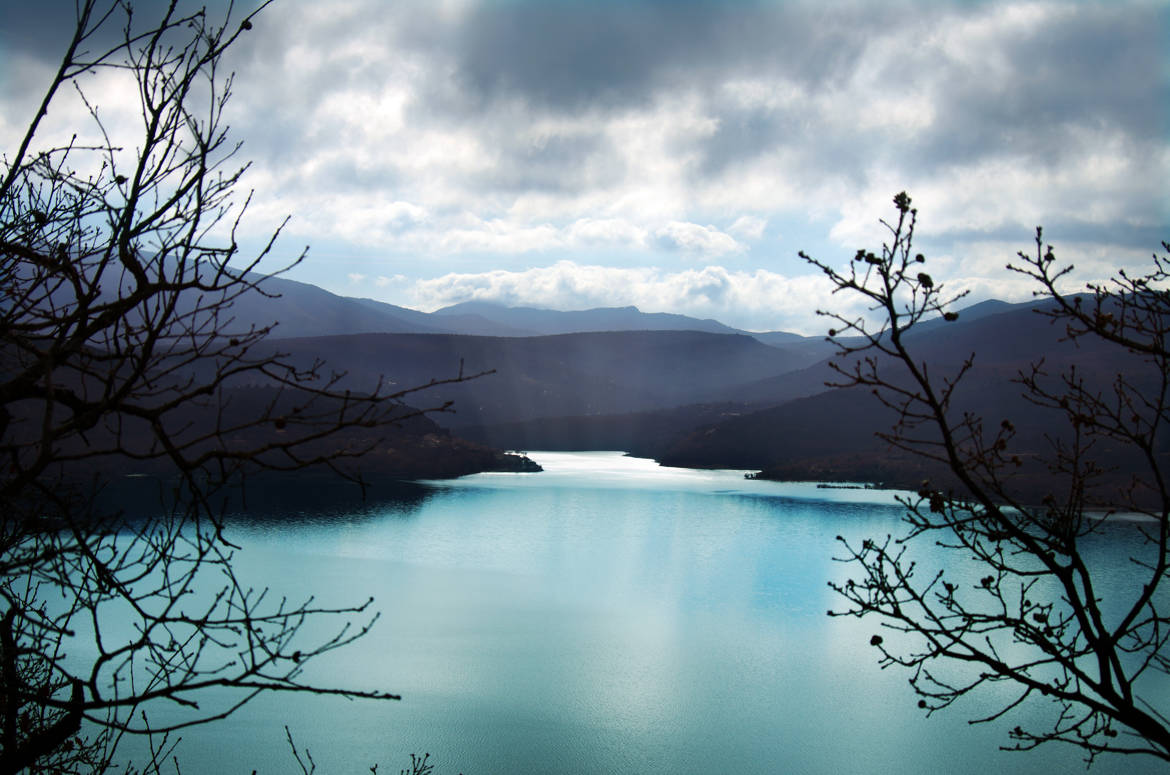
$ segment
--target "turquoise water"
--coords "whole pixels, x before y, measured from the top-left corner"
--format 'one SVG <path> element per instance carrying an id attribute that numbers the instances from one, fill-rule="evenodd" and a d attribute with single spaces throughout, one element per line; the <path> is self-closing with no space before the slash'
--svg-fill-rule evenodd
<path id="1" fill-rule="evenodd" d="M 835 535 L 875 536 L 902 530 L 892 493 L 744 480 L 742 472 L 669 469 L 616 453 L 533 453 L 546 472 L 536 474 L 488 474 L 428 485 L 399 500 L 346 512 L 287 513 L 277 520 L 234 527 L 231 537 L 243 546 L 236 566 L 251 580 L 294 598 L 313 591 L 326 606 L 375 597 L 381 617 L 368 637 L 310 666 L 309 677 L 325 684 L 382 689 L 403 694 L 402 702 L 373 703 L 288 695 L 262 697 L 222 724 L 185 731 L 179 751 L 183 773 L 298 771 L 284 739 L 286 723 L 323 773 L 397 773 L 413 753 L 429 752 L 437 773 L 904 773 L 1066 772 L 1084 769 L 1077 751 L 1054 747 L 1030 754 L 1001 753 L 1007 730 L 1027 716 L 1010 716 L 997 726 L 967 724 L 993 705 L 973 701 L 927 720 L 901 671 L 879 670 L 869 640 L 878 623 L 825 616 L 838 602 L 825 582 L 847 577 L 848 567 L 833 561 Z M 1093 773 L 1160 771 L 1151 760 L 1106 758 L 1093 766 Z"/>

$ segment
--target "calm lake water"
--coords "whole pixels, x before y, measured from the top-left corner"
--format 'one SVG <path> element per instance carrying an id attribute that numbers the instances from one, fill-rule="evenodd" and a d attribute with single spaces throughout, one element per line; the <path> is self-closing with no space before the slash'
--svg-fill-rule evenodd
<path id="1" fill-rule="evenodd" d="M 993 706 L 973 701 L 927 720 L 901 671 L 879 670 L 869 640 L 878 622 L 826 617 L 826 610 L 840 605 L 825 582 L 848 577 L 848 567 L 833 561 L 835 535 L 874 536 L 902 530 L 892 493 L 744 480 L 742 472 L 675 470 L 615 453 L 533 453 L 529 455 L 547 469 L 540 474 L 488 474 L 418 487 L 402 498 L 339 513 L 316 510 L 234 528 L 231 537 L 243 546 L 238 565 L 249 578 L 294 598 L 312 590 L 322 604 L 357 602 L 373 594 L 383 615 L 367 638 L 312 665 L 311 678 L 327 684 L 380 688 L 403 694 L 402 702 L 373 703 L 300 696 L 264 696 L 223 724 L 186 731 L 179 751 L 183 774 L 298 772 L 283 736 L 286 723 L 300 746 L 309 747 L 320 773 L 398 773 L 413 752 L 429 752 L 437 773 L 955 773 L 1084 771 L 1078 752 L 1054 746 L 1032 754 L 1001 753 L 1007 729 L 1046 706 L 996 725 L 967 724 Z M 1150 759 L 1105 759 L 1094 764 L 1093 773 L 1163 771 Z"/>

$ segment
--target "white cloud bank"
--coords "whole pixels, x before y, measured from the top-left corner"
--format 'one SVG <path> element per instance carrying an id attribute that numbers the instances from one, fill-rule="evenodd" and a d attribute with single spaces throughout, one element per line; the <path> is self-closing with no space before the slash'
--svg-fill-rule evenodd
<path id="1" fill-rule="evenodd" d="M 833 295 L 831 285 L 821 273 L 788 275 L 766 270 L 743 271 L 715 265 L 669 272 L 656 267 L 614 267 L 563 260 L 551 265 L 516 271 L 498 270 L 468 273 L 453 273 L 402 284 L 408 305 L 428 311 L 466 301 L 488 301 L 505 305 L 568 310 L 633 305 L 645 312 L 672 312 L 713 319 L 750 331 L 788 331 L 810 335 L 823 335 L 830 324 L 815 311 L 827 309 L 850 317 L 867 315 L 866 305 L 856 297 Z M 949 254 L 933 255 L 928 259 L 933 276 L 953 294 L 968 293 L 959 307 L 993 298 L 1013 302 L 1029 301 L 1036 286 L 1020 275 L 999 270 L 1016 258 L 1016 251 L 1029 246 L 1009 242 L 989 241 L 971 245 L 961 261 Z M 1109 245 L 1082 244 L 1057 252 L 1061 262 L 1075 265 L 1063 284 L 1066 291 L 1082 291 L 1086 281 L 1112 274 L 1119 265 L 1141 267 L 1149 254 L 1137 249 L 1121 250 Z"/>
<path id="2" fill-rule="evenodd" d="M 621 268 L 561 261 L 552 265 L 519 271 L 491 271 L 479 273 L 454 273 L 416 282 L 410 292 L 415 307 L 429 311 L 460 302 L 473 300 L 490 301 L 512 306 L 528 306 L 559 309 L 582 309 L 606 306 L 636 306 L 644 312 L 677 312 L 701 318 L 714 318 L 753 330 L 798 330 L 820 334 L 816 321 L 809 316 L 809 305 L 829 306 L 829 287 L 819 275 L 790 277 L 764 270 L 747 272 L 712 266 L 669 273 L 653 267 Z"/>

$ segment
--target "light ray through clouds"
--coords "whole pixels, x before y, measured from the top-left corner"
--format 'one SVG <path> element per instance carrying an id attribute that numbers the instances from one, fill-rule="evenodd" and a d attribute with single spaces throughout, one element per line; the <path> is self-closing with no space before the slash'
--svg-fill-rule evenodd
<path id="1" fill-rule="evenodd" d="M 972 291 L 972 298 L 1026 299 L 1031 290 L 1002 269 L 1040 223 L 1083 280 L 1144 262 L 1170 232 L 1168 117 L 1170 3 L 1152 2 L 686 2 L 593 3 L 584 0 L 284 1 L 266 10 L 230 61 L 237 74 L 231 127 L 254 163 L 246 183 L 257 190 L 249 225 L 254 242 L 292 213 L 284 245 L 290 253 L 309 242 L 311 258 L 292 276 L 339 292 L 428 309 L 471 299 L 560 308 L 624 305 L 710 317 L 744 328 L 821 332 L 812 310 L 831 303 L 826 285 L 795 257 L 799 249 L 845 262 L 858 246 L 877 247 L 893 193 L 909 190 L 921 212 L 920 238 L 936 278 Z M 43 77 L 73 3 L 60 13 L 5 0 L 2 46 L 8 74 L 0 78 L 1 133 L 8 148 L 34 81 Z M 125 100 L 102 92 L 110 111 Z"/>

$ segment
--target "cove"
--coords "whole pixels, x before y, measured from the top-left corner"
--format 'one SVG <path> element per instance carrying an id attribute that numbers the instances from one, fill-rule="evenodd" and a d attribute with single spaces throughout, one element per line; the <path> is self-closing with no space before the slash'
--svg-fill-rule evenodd
<path id="1" fill-rule="evenodd" d="M 901 533 L 901 511 L 892 492 L 746 480 L 742 472 L 673 469 L 617 453 L 529 452 L 546 471 L 532 474 L 485 474 L 415 487 L 409 495 L 356 507 L 295 509 L 230 525 L 230 538 L 241 546 L 236 566 L 250 582 L 294 599 L 312 593 L 321 604 L 357 602 L 372 594 L 382 615 L 369 635 L 309 667 L 308 677 L 322 684 L 384 689 L 404 695 L 401 702 L 371 703 L 306 696 L 264 695 L 221 724 L 185 730 L 178 752 L 183 773 L 297 771 L 283 734 L 286 724 L 324 773 L 398 772 L 414 753 L 430 752 L 436 775 L 448 773 L 890 773 L 1076 772 L 1084 769 L 1079 751 L 1053 746 L 1025 754 L 999 752 L 1010 726 L 1051 711 L 1045 704 L 1030 705 L 994 724 L 969 725 L 1013 693 L 986 694 L 926 719 L 902 671 L 880 670 L 868 638 L 879 630 L 877 621 L 825 616 L 828 609 L 842 607 L 826 582 L 848 578 L 850 568 L 834 561 L 836 535 L 858 538 Z M 1154 760 L 1106 757 L 1093 765 L 1092 773 L 1159 772 Z M 1124 585 L 1124 537 L 1117 537 L 1118 583 Z"/>

